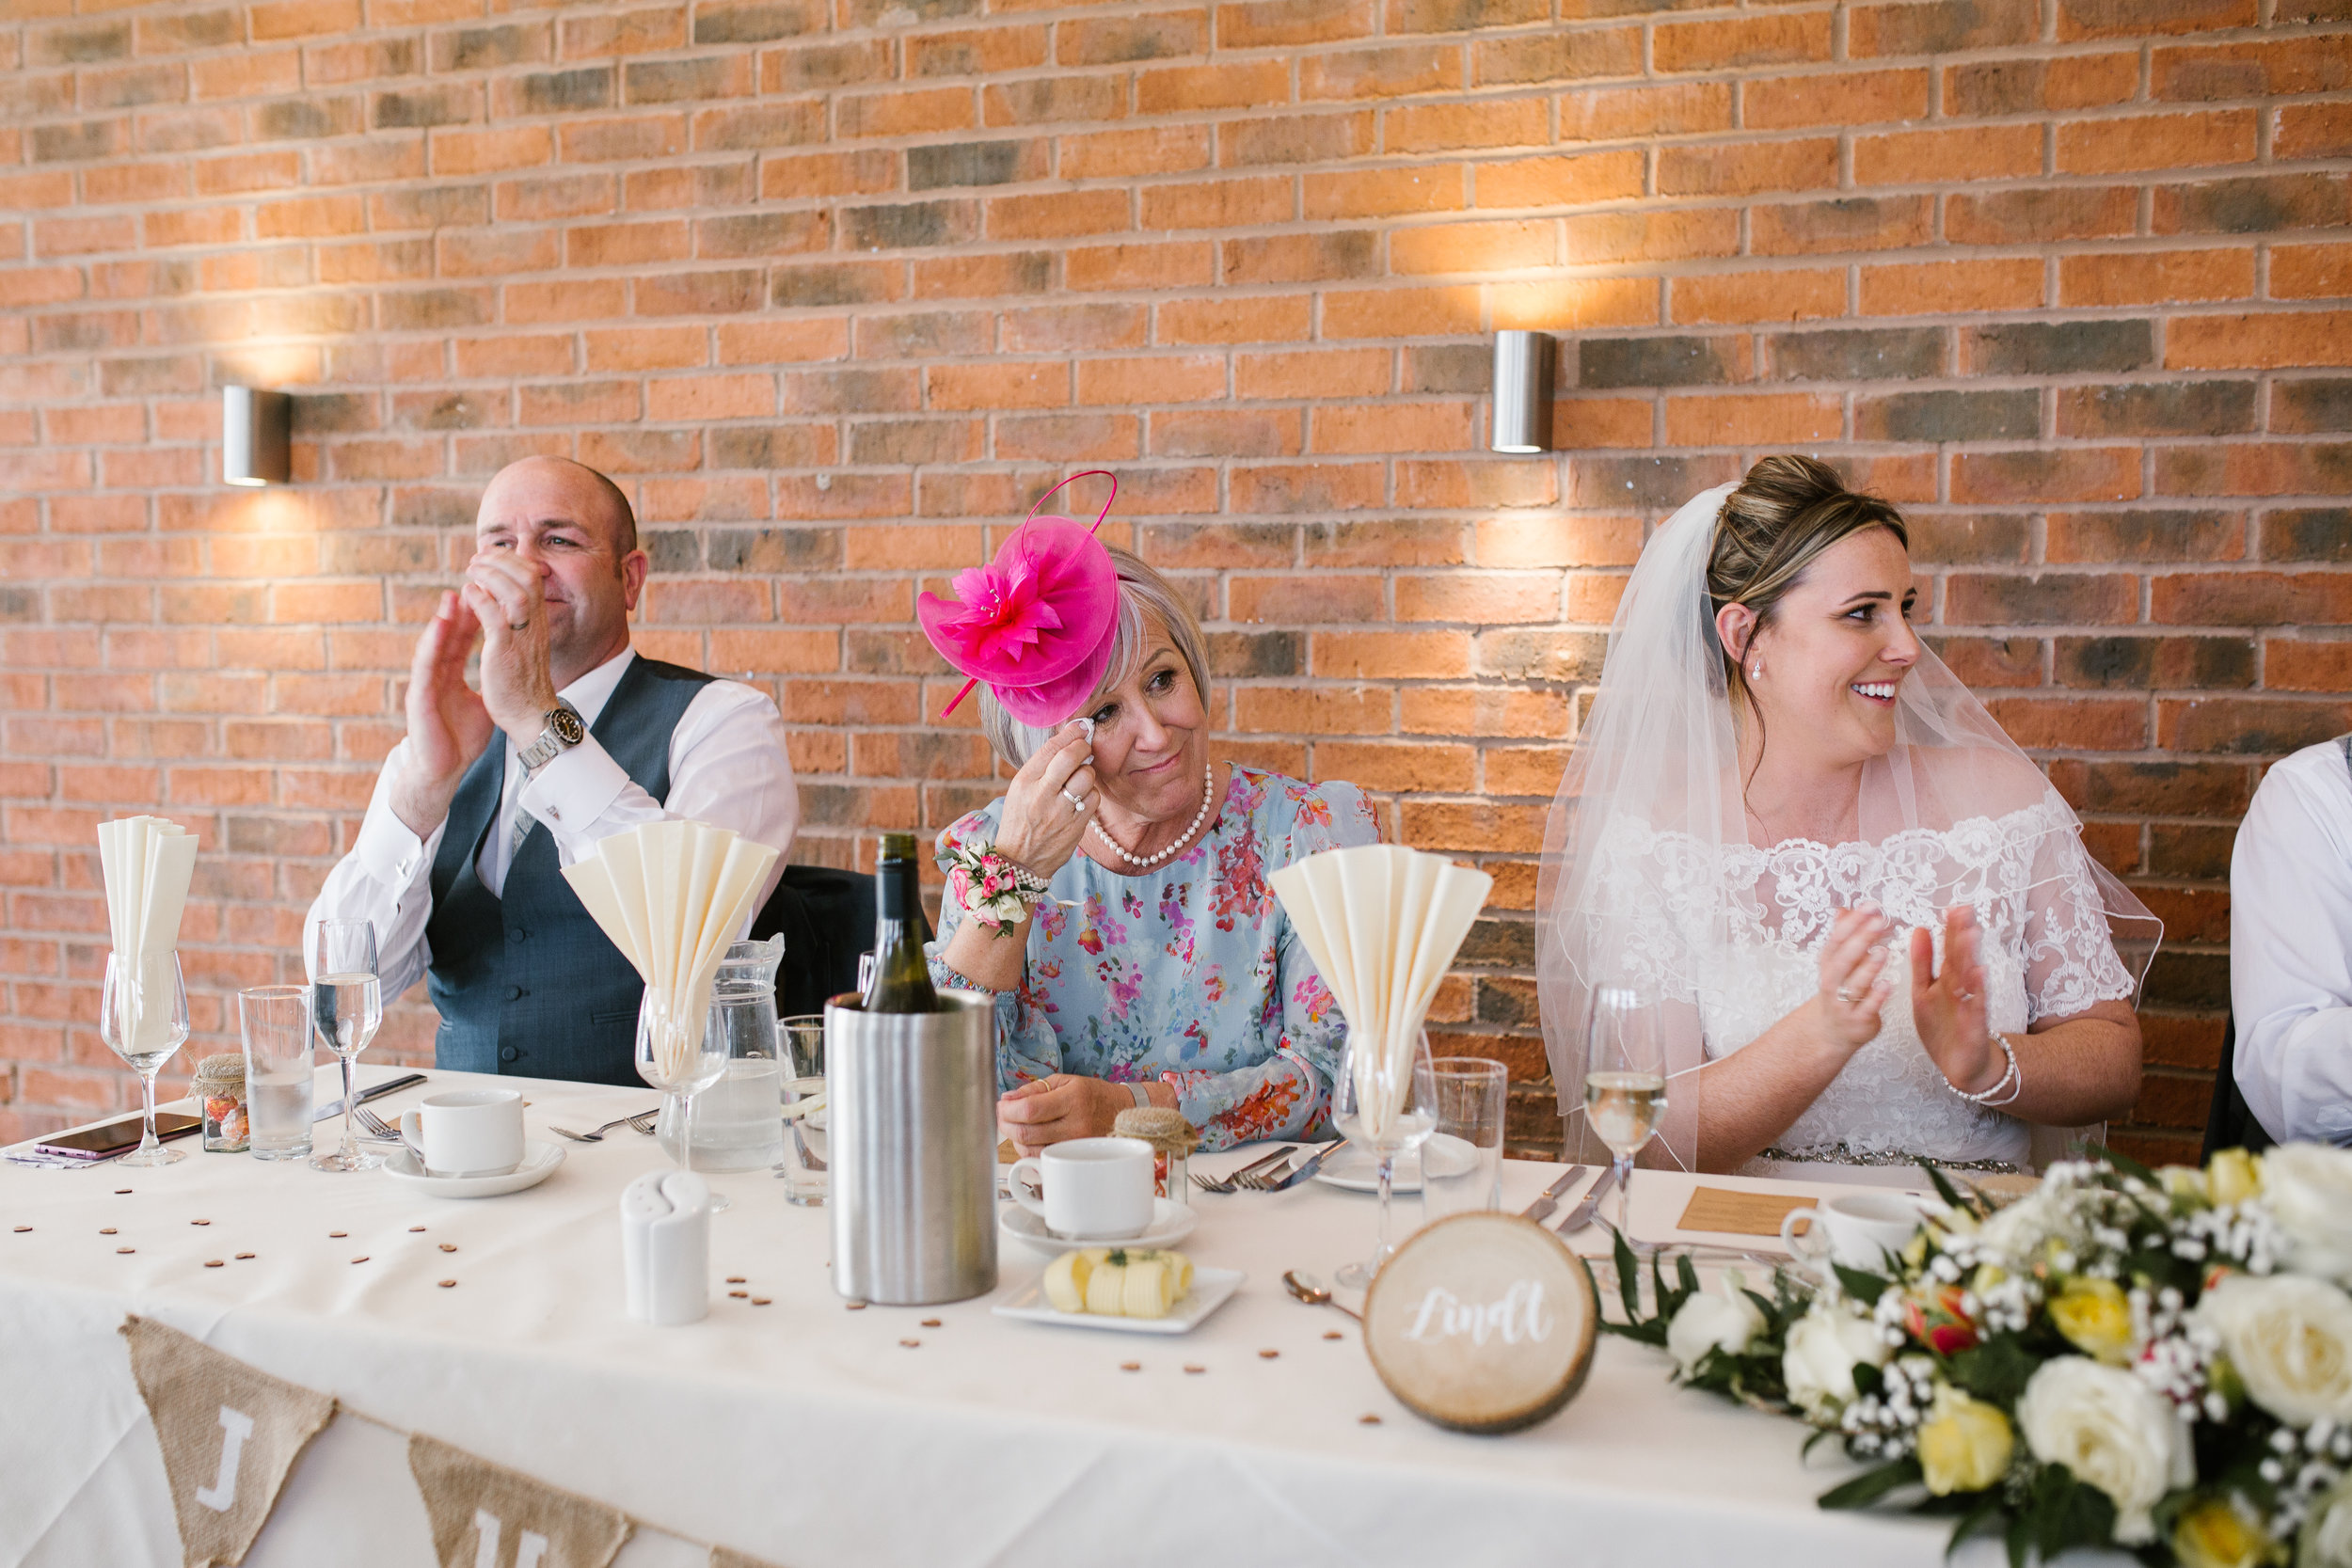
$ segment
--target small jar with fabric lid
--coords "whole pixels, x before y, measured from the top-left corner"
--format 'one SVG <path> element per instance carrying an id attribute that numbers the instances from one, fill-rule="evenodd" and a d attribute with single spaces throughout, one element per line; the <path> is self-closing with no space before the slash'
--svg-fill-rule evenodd
<path id="1" fill-rule="evenodd" d="M 1120 1112 L 1113 1122 L 1113 1135 L 1135 1137 L 1151 1144 L 1154 1150 L 1156 1194 L 1181 1206 L 1189 1207 L 1188 1156 L 1199 1141 L 1198 1133 L 1180 1111 L 1171 1108 L 1139 1107 Z"/>
<path id="2" fill-rule="evenodd" d="M 199 1061 L 191 1092 L 201 1102 L 203 1121 L 202 1147 L 207 1152 L 245 1152 L 248 1150 L 250 1131 L 246 1088 L 245 1060 L 242 1053 L 224 1053 L 206 1056 Z"/>

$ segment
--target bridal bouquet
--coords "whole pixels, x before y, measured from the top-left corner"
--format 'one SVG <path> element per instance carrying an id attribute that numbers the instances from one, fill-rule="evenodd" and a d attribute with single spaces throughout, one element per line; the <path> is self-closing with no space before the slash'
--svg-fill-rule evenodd
<path id="1" fill-rule="evenodd" d="M 2352 1153 L 2309 1144 L 2218 1154 L 2208 1167 L 2152 1170 L 2113 1153 L 2053 1166 L 2037 1191 L 2001 1208 L 1932 1174 L 1945 1202 L 1880 1273 L 1836 1269 L 1835 1284 L 1819 1291 L 1776 1270 L 1768 1296 L 1728 1274 L 1722 1291 L 1703 1292 L 1686 1256 L 1672 1279 L 1653 1262 L 1657 1312 L 1643 1317 L 1635 1260 L 1620 1241 L 1616 1270 L 1629 1321 L 1604 1327 L 1670 1351 L 1679 1381 L 1805 1421 L 1872 1467 L 1820 1497 L 1822 1507 L 1857 1508 L 1883 1501 L 1957 1517 L 1952 1546 L 1980 1530 L 2000 1530 L 2013 1565 L 2083 1545 L 2113 1545 L 2191 1568 L 2352 1568 Z"/>

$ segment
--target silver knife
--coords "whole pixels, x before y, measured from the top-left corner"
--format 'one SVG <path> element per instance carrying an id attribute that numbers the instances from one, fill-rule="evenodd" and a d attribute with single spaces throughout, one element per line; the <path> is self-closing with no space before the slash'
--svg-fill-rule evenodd
<path id="1" fill-rule="evenodd" d="M 1617 1183 L 1617 1168 L 1613 1164 L 1604 1170 L 1599 1178 L 1562 1222 L 1553 1227 L 1556 1234 L 1565 1237 L 1581 1229 L 1590 1222 L 1600 1201 Z"/>
<path id="2" fill-rule="evenodd" d="M 1582 1179 L 1590 1167 L 1574 1164 L 1521 1212 L 1520 1217 L 1540 1222 L 1554 1211 L 1560 1199 L 1571 1186 Z"/>
<path id="3" fill-rule="evenodd" d="M 1284 1191 L 1313 1176 L 1330 1154 L 1346 1146 L 1346 1140 L 1342 1139 L 1324 1146 L 1267 1190 L 1275 1192 Z"/>
<path id="4" fill-rule="evenodd" d="M 359 1090 L 357 1095 L 358 1101 L 362 1104 L 427 1081 L 424 1073 L 412 1072 L 372 1087 Z M 342 1114 L 343 1107 L 342 1100 L 339 1097 L 312 1113 L 313 1122 L 324 1121 Z"/>

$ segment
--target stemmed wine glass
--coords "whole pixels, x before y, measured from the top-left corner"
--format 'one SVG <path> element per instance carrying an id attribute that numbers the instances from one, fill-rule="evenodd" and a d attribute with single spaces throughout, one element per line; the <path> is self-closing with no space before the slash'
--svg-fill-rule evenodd
<path id="1" fill-rule="evenodd" d="M 1655 1009 L 1641 1006 L 1634 991 L 1625 987 L 1604 986 L 1594 989 L 1590 1008 L 1584 1097 L 1588 1126 L 1613 1153 L 1617 1194 L 1617 1231 L 1635 1251 L 1649 1250 L 1632 1243 L 1629 1227 L 1629 1193 L 1634 1159 L 1652 1138 L 1667 1104 L 1663 1042 Z"/>
<path id="2" fill-rule="evenodd" d="M 1365 1289 L 1396 1250 L 1391 1239 L 1391 1187 L 1395 1157 L 1421 1148 L 1436 1126 L 1437 1097 L 1426 1034 L 1417 1030 L 1403 1072 L 1381 1048 L 1382 1042 L 1351 1032 L 1331 1097 L 1334 1122 L 1350 1143 L 1371 1153 L 1375 1164 L 1379 1214 L 1377 1243 L 1368 1259 L 1344 1265 L 1337 1273 L 1338 1283 L 1351 1289 Z"/>
<path id="3" fill-rule="evenodd" d="M 354 1131 L 356 1057 L 366 1048 L 380 1026 L 382 1014 L 376 940 L 372 923 L 364 920 L 321 920 L 314 934 L 310 956 L 312 1025 L 321 1041 L 341 1060 L 343 1101 L 343 1128 L 340 1149 L 314 1153 L 307 1163 L 314 1169 L 342 1172 L 372 1169 L 383 1164 L 384 1155 L 359 1148 Z"/>
<path id="4" fill-rule="evenodd" d="M 119 1157 L 119 1164 L 137 1167 L 163 1166 L 185 1158 L 185 1150 L 162 1147 L 155 1132 L 155 1079 L 162 1067 L 177 1053 L 191 1032 L 188 1006 L 177 952 L 156 955 L 136 968 L 110 951 L 103 974 L 100 1019 L 101 1038 L 139 1074 L 144 1113 L 142 1138 L 137 1150 Z"/>
<path id="5" fill-rule="evenodd" d="M 726 1072 L 730 1047 L 724 1028 L 710 1028 L 712 1009 L 672 1008 L 669 998 L 647 986 L 641 1004 L 634 1051 L 635 1067 L 645 1083 L 671 1097 L 677 1113 L 673 1120 L 666 1106 L 661 1119 L 677 1127 L 678 1135 L 671 1149 L 679 1170 L 691 1170 L 691 1118 L 693 1095 L 716 1083 Z M 714 1212 L 729 1206 L 723 1195 L 713 1192 L 710 1205 Z"/>

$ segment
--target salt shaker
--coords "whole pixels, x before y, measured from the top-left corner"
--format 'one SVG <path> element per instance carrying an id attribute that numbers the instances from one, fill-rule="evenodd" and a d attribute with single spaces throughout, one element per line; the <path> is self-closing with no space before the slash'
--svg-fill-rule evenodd
<path id="1" fill-rule="evenodd" d="M 660 1326 L 689 1324 L 707 1317 L 708 1303 L 710 1189 L 705 1180 L 693 1172 L 674 1170 L 651 1172 L 631 1181 L 620 1200 L 627 1309 L 630 1318 Z"/>
<path id="2" fill-rule="evenodd" d="M 1182 1207 L 1189 1207 L 1188 1156 L 1198 1141 L 1198 1134 L 1181 1111 L 1169 1108 L 1139 1107 L 1120 1112 L 1114 1120 L 1113 1135 L 1136 1137 L 1152 1145 L 1155 1154 L 1155 1184 L 1158 1195 Z"/>

